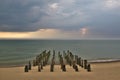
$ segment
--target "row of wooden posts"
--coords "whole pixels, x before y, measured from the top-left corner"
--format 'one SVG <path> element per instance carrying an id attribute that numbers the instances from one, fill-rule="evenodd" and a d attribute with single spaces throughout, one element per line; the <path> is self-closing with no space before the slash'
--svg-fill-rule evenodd
<path id="1" fill-rule="evenodd" d="M 65 72 L 66 72 L 66 64 L 69 64 L 72 68 L 73 66 L 73 68 L 76 72 L 80 71 L 78 70 L 78 66 L 79 66 L 85 69 L 89 72 L 91 72 L 91 66 L 86 59 L 84 60 L 80 57 L 76 56 L 78 55 L 73 55 L 71 51 L 70 53 L 69 49 L 67 52 L 63 51 L 63 55 L 58 52 L 58 57 L 61 68 L 62 71 Z M 51 55 L 51 51 L 49 51 L 47 52 L 46 50 L 41 53 L 42 54 L 37 55 L 35 60 L 33 60 L 33 66 L 38 66 L 38 72 L 42 72 L 40 71 L 44 68 L 43 67 L 47 65 Z M 53 50 L 53 54 L 51 60 L 50 68 L 50 72 L 54 72 L 55 58 L 55 50 Z M 27 72 L 32 69 L 31 68 L 32 66 L 30 60 L 28 65 L 25 65 L 25 67 L 24 71 Z"/>
<path id="2" fill-rule="evenodd" d="M 54 72 L 55 59 L 55 50 L 53 50 L 53 56 L 52 56 L 50 68 L 50 72 Z"/>
<path id="3" fill-rule="evenodd" d="M 78 72 L 79 70 L 78 70 L 78 64 L 81 67 L 87 70 L 88 72 L 91 72 L 91 65 L 88 62 L 87 60 L 83 60 L 83 59 L 81 59 L 81 57 L 79 57 L 77 55 L 74 55 L 72 54 L 73 53 L 68 50 L 67 52 L 63 51 L 63 57 L 62 54 L 60 54 L 60 52 L 58 52 L 59 62 L 60 62 L 61 67 L 62 71 L 66 71 L 65 62 L 67 62 L 67 64 L 69 64 L 70 66 L 72 66 L 75 71 Z M 63 58 L 64 57 L 64 58 Z M 65 59 L 65 60 L 64 60 Z"/>
<path id="4" fill-rule="evenodd" d="M 33 66 L 38 66 L 38 72 L 42 72 L 40 71 L 44 68 L 43 67 L 47 65 L 51 54 L 49 50 L 48 53 L 46 50 L 44 51 L 40 54 L 35 57 L 37 58 L 33 60 Z M 32 67 L 30 60 L 28 65 L 25 65 L 24 71 L 27 72 L 32 69 L 30 68 Z"/>

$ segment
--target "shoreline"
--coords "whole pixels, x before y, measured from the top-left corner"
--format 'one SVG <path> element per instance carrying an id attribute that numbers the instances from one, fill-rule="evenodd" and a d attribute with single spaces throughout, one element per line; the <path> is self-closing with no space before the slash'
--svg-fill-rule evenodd
<path id="1" fill-rule="evenodd" d="M 120 62 L 120 59 L 113 60 L 115 59 L 111 60 L 112 59 L 108 60 L 110 59 L 106 60 L 101 60 L 89 61 L 88 62 L 92 64 L 97 63 L 109 63 Z"/>
<path id="2" fill-rule="evenodd" d="M 101 64 L 105 63 L 103 64 L 112 63 L 119 63 L 120 61 L 120 60 L 115 60 L 111 61 L 106 61 L 96 62 L 92 62 L 88 61 L 88 63 L 93 64 Z M 26 64 L 23 64 L 19 65 L 11 65 L 1 66 L 0 64 L 0 68 L 9 68 L 20 67 L 24 67 L 25 65 Z M 56 64 L 54 65 L 58 65 L 60 64 Z M 49 63 L 48 65 L 50 65 Z"/>

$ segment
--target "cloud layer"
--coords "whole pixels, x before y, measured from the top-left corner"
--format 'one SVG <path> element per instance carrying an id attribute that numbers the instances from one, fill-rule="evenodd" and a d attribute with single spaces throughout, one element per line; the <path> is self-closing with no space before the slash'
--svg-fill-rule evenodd
<path id="1" fill-rule="evenodd" d="M 88 29 L 89 35 L 86 36 L 89 37 L 99 37 L 103 38 L 107 37 L 114 38 L 120 38 L 120 0 L 0 0 L 0 31 L 3 32 L 35 32 L 40 30 L 41 29 L 51 29 L 60 30 L 62 35 L 62 31 L 65 32 L 70 32 L 74 34 L 77 34 L 73 32 L 79 32 L 81 29 L 86 28 Z"/>

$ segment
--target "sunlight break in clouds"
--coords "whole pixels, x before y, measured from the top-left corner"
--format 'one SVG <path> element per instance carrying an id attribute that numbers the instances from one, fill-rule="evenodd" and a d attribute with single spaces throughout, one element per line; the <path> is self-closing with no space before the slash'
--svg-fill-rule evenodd
<path id="1" fill-rule="evenodd" d="M 82 31 L 82 35 L 85 35 L 87 31 L 87 29 L 86 28 L 82 28 L 81 31 Z"/>
<path id="2" fill-rule="evenodd" d="M 80 38 L 86 38 L 86 37 L 88 34 L 88 29 L 84 27 L 85 28 L 81 28 L 80 31 Z"/>
<path id="3" fill-rule="evenodd" d="M 87 29 L 85 28 L 83 28 L 79 31 L 80 30 L 76 31 L 78 30 L 73 31 L 75 30 L 71 31 L 65 31 L 57 29 L 39 29 L 38 31 L 32 32 L 0 32 L 0 38 L 5 39 L 79 39 L 83 37 L 84 35 L 84 38 L 87 31 Z M 82 36 L 79 36 L 80 35 Z"/>
<path id="4" fill-rule="evenodd" d="M 59 34 L 59 30 L 53 29 L 40 29 L 40 30 L 33 32 L 0 32 L 0 38 L 5 38 L 5 39 L 9 38 L 13 38 L 17 39 L 21 38 L 25 39 L 29 38 L 33 38 L 38 39 L 36 38 L 40 39 L 44 38 L 42 39 L 46 38 L 44 39 L 49 38 L 47 39 L 56 37 L 57 34 Z"/>

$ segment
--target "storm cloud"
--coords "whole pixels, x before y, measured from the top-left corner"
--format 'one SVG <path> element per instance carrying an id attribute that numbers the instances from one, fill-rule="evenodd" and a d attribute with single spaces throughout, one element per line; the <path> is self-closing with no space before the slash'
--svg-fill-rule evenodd
<path id="1" fill-rule="evenodd" d="M 57 29 L 65 31 L 78 31 L 83 28 L 85 28 L 89 29 L 89 33 L 88 37 L 94 36 L 92 37 L 102 36 L 103 38 L 107 36 L 118 38 L 120 38 L 120 0 L 0 0 L 0 31 L 3 32 L 32 32 L 37 31 L 41 29 Z"/>

